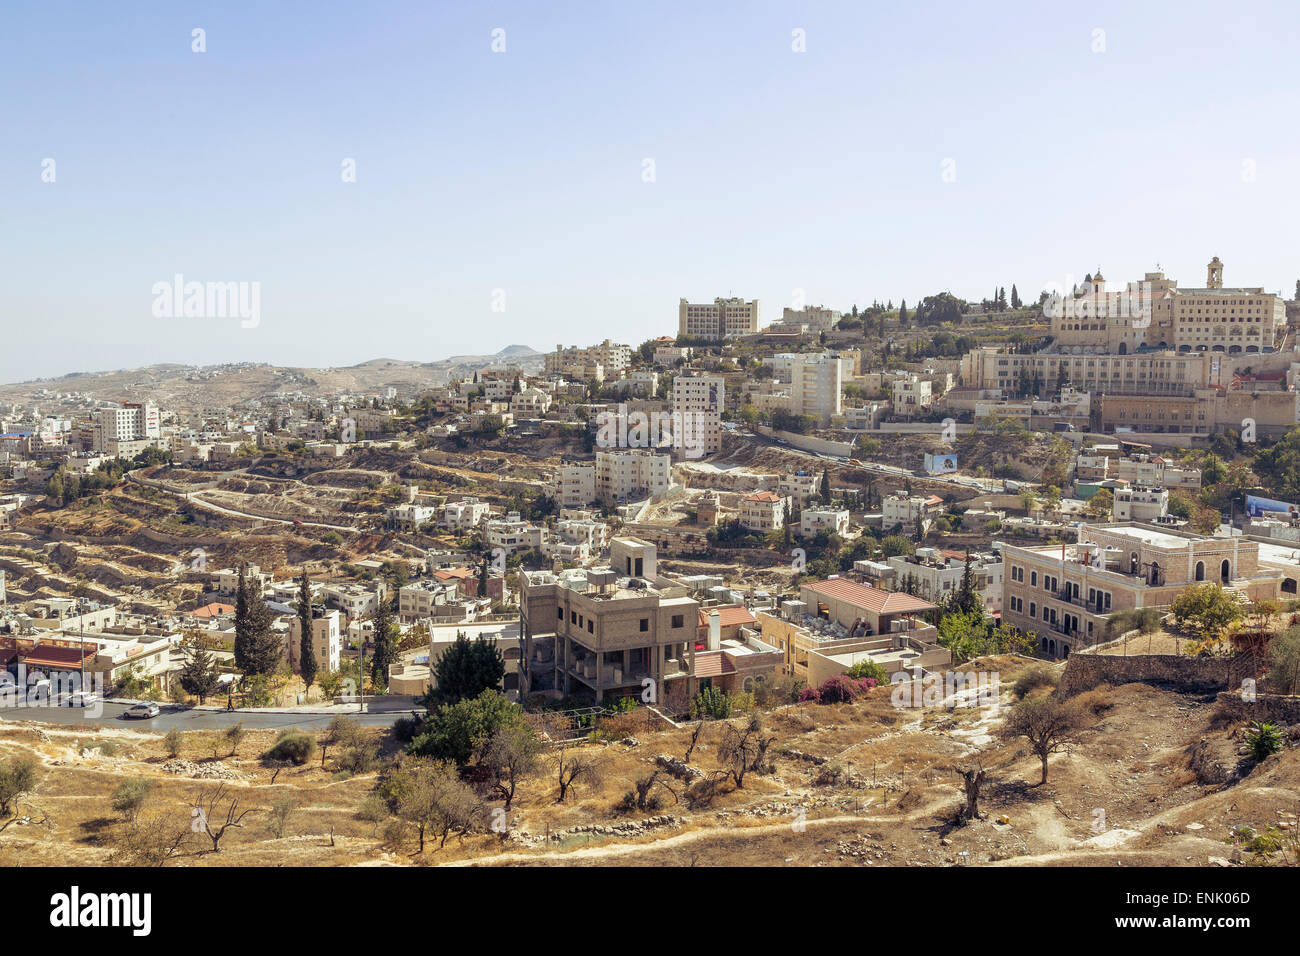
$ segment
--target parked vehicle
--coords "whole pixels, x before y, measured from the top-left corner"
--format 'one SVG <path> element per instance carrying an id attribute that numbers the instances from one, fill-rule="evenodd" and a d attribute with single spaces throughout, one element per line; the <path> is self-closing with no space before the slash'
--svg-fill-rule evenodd
<path id="1" fill-rule="evenodd" d="M 133 706 L 126 711 L 124 717 L 135 719 L 149 719 L 160 715 L 160 709 L 156 704 L 150 703 L 141 703 Z"/>

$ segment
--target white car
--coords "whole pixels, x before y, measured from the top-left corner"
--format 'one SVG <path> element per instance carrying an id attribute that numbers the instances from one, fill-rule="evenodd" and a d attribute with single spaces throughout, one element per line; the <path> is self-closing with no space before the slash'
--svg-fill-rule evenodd
<path id="1" fill-rule="evenodd" d="M 135 719 L 149 719 L 160 715 L 160 709 L 156 704 L 150 703 L 140 703 L 131 707 L 124 713 L 124 717 Z"/>

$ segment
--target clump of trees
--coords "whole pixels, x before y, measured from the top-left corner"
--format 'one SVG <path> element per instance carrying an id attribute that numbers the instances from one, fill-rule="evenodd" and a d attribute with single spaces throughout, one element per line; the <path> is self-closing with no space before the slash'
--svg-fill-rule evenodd
<path id="1" fill-rule="evenodd" d="M 283 657 L 283 640 L 272 629 L 273 615 L 258 589 L 247 581 L 246 565 L 241 564 L 236 589 L 234 653 L 236 666 L 246 675 L 271 675 L 275 672 Z"/>
<path id="2" fill-rule="evenodd" d="M 446 649 L 435 665 L 436 686 L 430 690 L 423 700 L 424 705 L 431 708 L 441 703 L 455 703 L 465 699 L 477 697 L 485 691 L 496 689 L 503 679 L 505 668 L 504 656 L 496 641 L 487 639 L 480 635 L 471 641 L 464 632 L 458 632 L 454 643 Z"/>
<path id="3" fill-rule="evenodd" d="M 382 784 L 379 791 L 393 814 L 401 821 L 417 831 L 419 843 L 417 853 L 424 853 L 427 836 L 438 837 L 440 849 L 452 832 L 458 832 L 463 836 L 481 823 L 486 809 L 472 789 L 460 779 L 455 767 L 451 762 L 409 757 L 400 763 Z"/>
<path id="4" fill-rule="evenodd" d="M 1202 650 L 1210 652 L 1244 615 L 1242 605 L 1234 596 L 1217 583 L 1208 583 L 1186 589 L 1178 595 L 1171 606 L 1175 626 L 1195 636 L 1202 643 Z"/>

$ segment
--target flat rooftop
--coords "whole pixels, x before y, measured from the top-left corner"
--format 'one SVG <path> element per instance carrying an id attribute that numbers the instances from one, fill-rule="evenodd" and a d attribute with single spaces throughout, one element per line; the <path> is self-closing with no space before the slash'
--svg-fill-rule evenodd
<path id="1" fill-rule="evenodd" d="M 1120 526 L 1108 527 L 1102 526 L 1095 529 L 1100 532 L 1128 537 L 1156 547 L 1173 549 L 1185 547 L 1196 539 L 1186 536 L 1172 534 L 1144 527 L 1128 526 Z"/>
<path id="2" fill-rule="evenodd" d="M 1293 544 L 1288 545 L 1259 541 L 1258 545 L 1259 549 L 1259 562 L 1268 564 L 1300 569 L 1300 545 Z"/>

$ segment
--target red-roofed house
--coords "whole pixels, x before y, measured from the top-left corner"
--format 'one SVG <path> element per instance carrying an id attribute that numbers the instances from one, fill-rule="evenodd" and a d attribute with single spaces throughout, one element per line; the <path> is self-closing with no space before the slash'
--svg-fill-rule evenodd
<path id="1" fill-rule="evenodd" d="M 766 490 L 746 495 L 741 499 L 739 517 L 741 525 L 750 530 L 765 532 L 781 529 L 784 525 L 787 511 L 790 506 L 790 499 Z"/>
<path id="2" fill-rule="evenodd" d="M 885 591 L 844 578 L 830 578 L 801 585 L 801 600 L 807 605 L 809 614 L 830 619 L 849 629 L 866 624 L 866 634 L 888 634 L 894 627 L 893 621 L 906 621 L 909 629 L 926 614 L 938 608 L 933 603 L 903 592 Z"/>
<path id="3" fill-rule="evenodd" d="M 191 616 L 199 619 L 208 620 L 224 616 L 233 615 L 236 609 L 234 605 L 217 602 L 213 602 L 191 611 Z"/>

